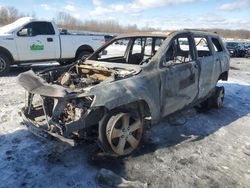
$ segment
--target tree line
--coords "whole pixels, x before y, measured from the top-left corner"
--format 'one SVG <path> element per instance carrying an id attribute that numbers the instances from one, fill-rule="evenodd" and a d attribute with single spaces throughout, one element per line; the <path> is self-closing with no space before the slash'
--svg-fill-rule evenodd
<path id="1" fill-rule="evenodd" d="M 153 31 L 163 31 L 159 28 L 152 28 L 148 27 L 142 28 L 138 28 L 136 24 L 129 25 L 125 26 L 118 23 L 120 22 L 113 20 L 106 20 L 102 21 L 94 20 L 90 20 L 82 21 L 74 17 L 67 13 L 63 12 L 60 12 L 56 14 L 55 18 L 53 18 L 53 20 L 59 27 L 71 30 L 88 31 L 98 32 L 113 33 L 125 33 L 130 32 Z M 36 17 L 35 12 L 30 15 L 21 13 L 14 7 L 0 7 L 0 25 L 5 25 L 11 23 L 21 17 L 26 16 Z M 214 28 L 216 29 L 204 29 L 211 32 L 215 32 L 222 36 L 226 38 L 250 39 L 250 31 L 248 30 L 234 30 L 222 29 L 218 29 Z"/>
<path id="2" fill-rule="evenodd" d="M 35 12 L 34 12 L 31 14 L 25 14 L 21 13 L 14 7 L 6 7 L 0 6 L 0 25 L 5 25 L 13 22 L 19 18 L 26 16 L 36 17 Z"/>
<path id="3" fill-rule="evenodd" d="M 70 30 L 91 31 L 97 32 L 114 33 L 124 33 L 129 32 L 148 31 L 154 31 L 157 29 L 146 27 L 148 28 L 143 28 L 139 29 L 136 24 L 133 24 L 125 26 L 122 25 L 118 22 L 114 20 L 106 20 L 102 21 L 96 20 L 87 20 L 83 22 L 67 13 L 63 12 L 59 12 L 54 19 L 53 19 L 58 26 L 62 28 L 65 28 Z"/>

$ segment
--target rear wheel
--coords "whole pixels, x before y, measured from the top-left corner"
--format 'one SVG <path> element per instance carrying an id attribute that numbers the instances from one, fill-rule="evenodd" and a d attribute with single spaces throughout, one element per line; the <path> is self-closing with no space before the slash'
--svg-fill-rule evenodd
<path id="1" fill-rule="evenodd" d="M 106 116 L 106 120 L 105 120 L 100 124 L 99 129 L 99 139 L 105 151 L 108 151 L 117 155 L 121 156 L 131 154 L 138 146 L 141 140 L 143 131 L 143 125 L 141 116 L 138 113 L 136 114 L 122 110 L 114 110 L 116 111 L 112 111 Z"/>
<path id="2" fill-rule="evenodd" d="M 74 62 L 71 60 L 67 60 L 65 61 L 58 61 L 58 63 L 62 66 L 68 65 Z"/>
<path id="3" fill-rule="evenodd" d="M 199 106 L 197 106 L 197 111 L 203 113 L 201 112 L 206 112 L 210 110 L 212 106 L 212 103 L 211 98 L 209 98 L 199 104 Z"/>
<path id="4" fill-rule="evenodd" d="M 6 55 L 0 53 L 0 76 L 4 75 L 9 72 L 10 68 L 11 61 L 9 59 Z"/>
<path id="5" fill-rule="evenodd" d="M 225 94 L 225 90 L 223 86 L 220 87 L 216 86 L 215 90 L 213 95 L 204 101 L 200 103 L 200 104 L 197 108 L 198 112 L 205 112 L 211 109 L 211 108 L 215 108 L 219 109 L 223 107 L 224 98 Z"/>
<path id="6" fill-rule="evenodd" d="M 92 52 L 86 51 L 82 51 L 78 54 L 77 59 L 78 60 L 85 60 L 91 53 Z"/>
<path id="7" fill-rule="evenodd" d="M 86 59 L 91 53 L 90 51 L 82 51 L 78 53 L 78 54 L 74 59 L 62 61 L 58 61 L 59 64 L 63 66 L 66 65 L 68 65 L 78 60 L 82 60 L 82 61 Z"/>
<path id="8" fill-rule="evenodd" d="M 224 98 L 225 94 L 225 90 L 223 86 L 219 87 L 216 87 L 215 93 L 212 99 L 213 103 L 212 101 L 213 107 L 214 107 L 218 109 L 222 108 L 223 106 Z"/>

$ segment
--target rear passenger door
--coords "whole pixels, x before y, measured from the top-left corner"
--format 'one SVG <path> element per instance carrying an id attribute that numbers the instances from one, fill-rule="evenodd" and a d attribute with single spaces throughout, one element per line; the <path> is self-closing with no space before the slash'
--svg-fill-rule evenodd
<path id="1" fill-rule="evenodd" d="M 197 63 L 194 59 L 194 55 L 193 44 L 192 38 L 188 35 L 181 35 L 174 38 L 170 43 L 166 53 L 162 60 L 160 74 L 162 84 L 161 99 L 162 106 L 161 107 L 162 116 L 165 116 L 183 108 L 183 107 L 188 105 L 194 101 L 198 94 L 198 90 L 199 68 Z"/>
<path id="2" fill-rule="evenodd" d="M 215 60 L 212 51 L 212 47 L 210 42 L 209 44 L 209 40 L 208 37 L 204 36 L 194 36 L 195 45 L 197 61 L 200 65 L 199 87 L 199 94 L 198 98 L 202 98 L 206 97 L 211 90 L 212 88 L 213 90 L 212 82 L 214 71 L 214 62 Z"/>

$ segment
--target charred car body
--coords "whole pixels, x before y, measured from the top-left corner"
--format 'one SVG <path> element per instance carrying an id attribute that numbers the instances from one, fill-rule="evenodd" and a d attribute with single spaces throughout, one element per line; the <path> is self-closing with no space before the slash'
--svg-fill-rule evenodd
<path id="1" fill-rule="evenodd" d="M 86 137 L 93 131 L 97 133 L 98 140 L 104 151 L 121 155 L 128 155 L 137 148 L 142 137 L 144 121 L 145 118 L 150 119 L 151 123 L 156 123 L 166 116 L 184 108 L 200 104 L 202 107 L 214 106 L 218 108 L 222 107 L 224 95 L 224 88 L 215 86 L 219 80 L 227 80 L 229 68 L 229 53 L 218 35 L 211 33 L 185 30 L 166 34 L 139 34 L 118 36 L 97 50 L 89 57 L 85 61 L 79 62 L 73 66 L 67 66 L 51 70 L 44 71 L 37 74 L 31 71 L 20 74 L 18 78 L 19 83 L 27 90 L 26 106 L 22 110 L 24 122 L 30 129 L 43 134 L 53 135 L 58 138 L 74 140 Z"/>

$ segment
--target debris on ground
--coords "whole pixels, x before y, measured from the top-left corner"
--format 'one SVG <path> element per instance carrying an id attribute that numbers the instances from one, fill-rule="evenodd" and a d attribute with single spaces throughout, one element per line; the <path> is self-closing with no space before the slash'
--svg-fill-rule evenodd
<path id="1" fill-rule="evenodd" d="M 112 171 L 105 169 L 103 169 L 103 168 L 99 170 L 96 176 L 96 181 L 97 179 L 98 184 L 104 187 L 109 187 L 128 188 L 146 188 L 148 187 L 147 183 L 143 183 L 139 181 L 130 181 L 126 180 L 118 175 L 116 174 Z"/>

